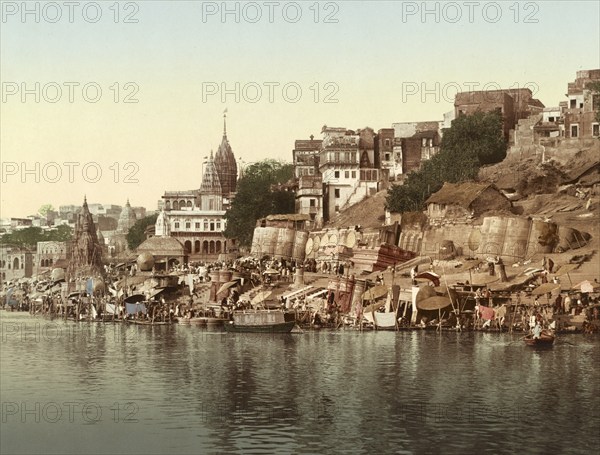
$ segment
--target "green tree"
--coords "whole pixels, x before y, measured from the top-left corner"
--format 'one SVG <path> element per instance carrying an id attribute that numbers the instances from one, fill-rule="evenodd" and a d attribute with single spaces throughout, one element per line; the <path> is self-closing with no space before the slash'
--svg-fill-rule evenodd
<path id="1" fill-rule="evenodd" d="M 9 234 L 4 234 L 1 239 L 0 243 L 5 244 L 10 244 L 33 249 L 37 248 L 37 243 L 43 241 L 55 241 L 62 242 L 71 240 L 72 236 L 72 228 L 66 225 L 61 225 L 54 229 L 44 230 L 40 227 L 31 226 L 20 230 L 16 230 Z"/>
<path id="2" fill-rule="evenodd" d="M 453 121 L 451 128 L 445 131 L 442 139 L 441 150 L 446 152 L 450 151 L 454 156 L 462 161 L 467 160 L 468 165 L 476 165 L 474 158 L 478 159 L 480 165 L 491 164 L 502 161 L 506 156 L 507 144 L 503 134 L 503 119 L 500 112 L 484 112 L 478 111 L 471 115 L 461 115 Z"/>
<path id="3" fill-rule="evenodd" d="M 146 238 L 145 231 L 147 227 L 155 224 L 158 216 L 158 214 L 154 214 L 141 219 L 136 222 L 129 230 L 126 236 L 127 241 L 129 249 L 133 250 L 139 246 Z"/>
<path id="4" fill-rule="evenodd" d="M 425 202 L 429 196 L 440 189 L 444 182 L 457 183 L 475 179 L 481 165 L 495 163 L 503 160 L 506 155 L 507 143 L 503 136 L 503 127 L 502 116 L 496 112 L 483 113 L 478 112 L 468 116 L 461 116 L 453 121 L 451 127 L 444 132 L 440 148 L 440 152 L 431 159 L 423 163 L 420 169 L 408 175 L 403 185 L 392 185 L 386 198 L 386 206 L 390 211 L 399 212 L 419 211 L 425 209 Z"/>
<path id="5" fill-rule="evenodd" d="M 274 160 L 264 160 L 248 166 L 245 170 L 243 178 L 238 181 L 236 195 L 230 208 L 226 213 L 227 227 L 224 235 L 229 238 L 236 238 L 241 246 L 250 246 L 256 221 L 270 214 L 294 213 L 294 193 L 281 189 L 277 189 L 276 185 L 288 182 L 293 176 L 293 165 L 281 163 Z"/>
<path id="6" fill-rule="evenodd" d="M 38 210 L 38 215 L 39 213 L 42 217 L 46 217 L 47 213 L 50 211 L 54 211 L 54 207 L 50 204 L 43 204 Z"/>
<path id="7" fill-rule="evenodd" d="M 48 240 L 62 242 L 71 240 L 72 238 L 73 229 L 67 225 L 59 225 L 58 227 L 47 232 Z"/>

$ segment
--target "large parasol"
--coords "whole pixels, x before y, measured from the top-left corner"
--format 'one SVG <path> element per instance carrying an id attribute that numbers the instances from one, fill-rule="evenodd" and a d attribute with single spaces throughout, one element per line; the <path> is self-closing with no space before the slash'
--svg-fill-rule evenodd
<path id="1" fill-rule="evenodd" d="M 440 296 L 436 295 L 431 297 L 426 298 L 417 303 L 417 308 L 421 310 L 440 310 L 447 307 L 453 304 L 447 296 Z"/>
<path id="2" fill-rule="evenodd" d="M 220 286 L 220 287 L 217 292 L 217 295 L 222 293 L 228 290 L 233 287 L 237 286 L 239 283 L 240 278 L 238 278 L 227 282 Z"/>
<path id="3" fill-rule="evenodd" d="M 579 264 L 563 264 L 555 273 L 556 276 L 561 276 L 566 274 L 568 278 L 571 285 L 573 284 L 571 280 L 570 273 L 571 272 L 575 270 L 579 267 Z"/>
<path id="4" fill-rule="evenodd" d="M 547 294 L 553 292 L 555 289 L 560 288 L 560 284 L 556 283 L 544 283 L 532 290 L 531 294 L 535 296 L 540 295 Z"/>
<path id="5" fill-rule="evenodd" d="M 379 298 L 384 297 L 388 292 L 388 288 L 384 285 L 378 285 L 369 289 L 363 293 L 363 299 L 366 300 L 375 300 Z"/>
<path id="6" fill-rule="evenodd" d="M 419 307 L 419 303 L 424 300 L 428 298 L 433 297 L 437 295 L 437 293 L 434 287 L 430 286 L 423 286 L 418 292 L 416 296 L 416 300 L 417 308 Z"/>

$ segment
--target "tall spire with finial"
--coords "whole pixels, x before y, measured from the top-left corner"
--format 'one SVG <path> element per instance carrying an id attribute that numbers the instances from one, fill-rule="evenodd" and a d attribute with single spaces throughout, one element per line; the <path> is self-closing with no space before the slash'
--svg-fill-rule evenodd
<path id="1" fill-rule="evenodd" d="M 214 157 L 214 161 L 222 188 L 222 195 L 228 199 L 236 190 L 237 176 L 237 164 L 232 150 L 227 137 L 226 126 L 226 117 L 227 109 L 225 109 L 223 113 L 224 123 L 224 129 L 222 141 Z"/>
<path id="2" fill-rule="evenodd" d="M 82 212 L 78 215 L 77 222 L 73 234 L 71 251 L 69 255 L 69 272 L 72 276 L 79 269 L 91 267 L 101 271 L 101 259 L 102 251 L 99 243 L 96 229 L 92 215 L 89 211 L 86 195 L 84 198 Z"/>

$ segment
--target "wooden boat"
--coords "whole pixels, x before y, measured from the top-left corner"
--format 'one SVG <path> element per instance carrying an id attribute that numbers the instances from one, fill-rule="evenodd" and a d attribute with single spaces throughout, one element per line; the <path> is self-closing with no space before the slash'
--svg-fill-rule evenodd
<path id="1" fill-rule="evenodd" d="M 204 317 L 204 324 L 208 327 L 215 327 L 220 326 L 224 324 L 229 321 L 228 319 L 215 317 Z"/>
<path id="2" fill-rule="evenodd" d="M 551 332 L 543 331 L 539 338 L 533 338 L 533 336 L 531 333 L 523 338 L 524 342 L 529 346 L 543 347 L 549 347 L 553 345 L 555 337 Z"/>
<path id="3" fill-rule="evenodd" d="M 149 325 L 154 326 L 165 325 L 169 325 L 174 324 L 174 320 L 173 322 L 163 321 L 159 321 L 141 320 L 137 320 L 133 319 L 135 320 L 127 320 L 126 319 L 127 323 L 138 325 Z"/>
<path id="4" fill-rule="evenodd" d="M 279 310 L 243 310 L 233 312 L 233 320 L 223 326 L 227 332 L 274 333 L 290 333 L 296 324 L 294 313 L 290 313 Z"/>

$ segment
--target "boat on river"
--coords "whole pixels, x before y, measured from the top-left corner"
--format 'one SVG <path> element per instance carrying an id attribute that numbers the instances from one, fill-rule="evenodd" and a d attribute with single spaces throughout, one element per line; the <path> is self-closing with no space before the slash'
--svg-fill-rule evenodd
<path id="1" fill-rule="evenodd" d="M 290 333 L 296 324 L 295 315 L 296 314 L 279 310 L 264 309 L 266 310 L 244 310 L 234 311 L 232 315 L 233 319 L 224 325 L 225 331 L 230 332 L 273 333 Z"/>
<path id="2" fill-rule="evenodd" d="M 532 334 L 527 335 L 523 339 L 527 346 L 543 347 L 551 347 L 555 340 L 555 335 L 551 332 L 543 331 L 539 338 L 534 338 Z"/>

